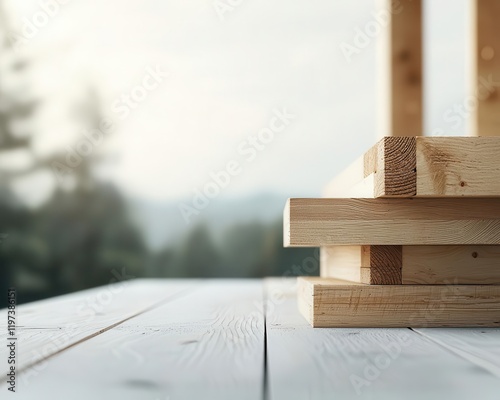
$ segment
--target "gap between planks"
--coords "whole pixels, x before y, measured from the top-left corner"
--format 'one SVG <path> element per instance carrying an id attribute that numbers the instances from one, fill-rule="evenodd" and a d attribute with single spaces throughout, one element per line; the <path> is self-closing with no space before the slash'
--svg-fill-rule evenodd
<path id="1" fill-rule="evenodd" d="M 435 329 L 431 328 L 424 329 L 420 328 L 410 328 L 410 329 L 451 352 L 456 355 L 472 363 L 494 375 L 498 378 L 500 378 L 500 362 L 494 363 L 479 354 L 481 350 L 463 341 L 463 336 L 460 344 L 462 348 L 439 339 L 434 336 L 440 333 L 444 333 L 443 336 L 447 336 L 446 332 L 449 328 L 442 329 L 440 328 Z M 468 333 L 483 332 L 485 333 L 490 332 L 499 334 L 500 330 L 496 328 L 470 328 L 468 329 L 452 328 L 456 332 L 467 331 Z M 497 360 L 500 360 L 498 357 L 500 353 L 499 347 L 497 345 L 495 355 Z M 463 350 L 466 345 L 469 351 Z"/>
<path id="2" fill-rule="evenodd" d="M 272 301 L 273 307 L 268 307 L 266 318 L 269 350 L 268 359 L 269 399 L 274 400 L 286 400 L 297 398 L 331 399 L 332 395 L 344 399 L 419 399 L 423 398 L 436 399 L 441 398 L 468 399 L 474 395 L 487 399 L 497 399 L 500 382 L 491 372 L 451 352 L 439 344 L 425 338 L 408 328 L 376 328 L 372 329 L 354 328 L 312 328 L 298 312 L 296 301 L 297 294 L 296 281 L 291 279 L 266 279 L 267 302 Z M 401 340 L 406 335 L 411 345 L 401 347 L 401 352 L 391 363 L 380 372 L 380 376 L 370 381 L 359 395 L 349 381 L 354 374 L 363 378 L 366 365 L 376 365 L 378 358 L 384 356 L 386 347 Z"/>
<path id="3" fill-rule="evenodd" d="M 264 335 L 262 302 L 263 298 L 262 280 L 203 280 L 196 285 L 200 290 L 195 290 L 173 302 L 168 302 L 148 312 L 131 319 L 118 326 L 59 355 L 49 362 L 41 375 L 27 376 L 29 382 L 23 380 L 23 374 L 20 375 L 20 399 L 31 399 L 35 393 L 48 393 L 56 386 L 60 398 L 71 396 L 75 399 L 87 399 L 92 397 L 132 399 L 143 398 L 159 399 L 170 398 L 238 399 L 261 400 L 263 396 Z"/>
<path id="4" fill-rule="evenodd" d="M 155 309 L 163 305 L 183 297 L 197 289 L 200 289 L 192 285 L 181 289 L 146 307 L 114 323 L 100 328 L 96 327 L 96 331 L 86 335 L 66 345 L 59 348 L 49 354 L 45 355 L 33 362 L 28 363 L 17 369 L 17 373 L 21 374 L 43 363 L 49 359 L 68 350 L 108 331 L 126 322 L 147 312 Z M 6 380 L 2 379 L 0 382 L 0 387 L 6 384 Z M 79 295 L 80 291 L 76 293 L 68 295 L 69 296 Z M 138 281 L 132 283 L 136 285 L 143 282 Z M 33 329 L 50 329 L 52 328 L 31 328 Z M 42 301 L 45 302 L 49 301 L 51 299 L 47 299 Z M 87 291 L 83 291 L 83 293 L 87 293 Z M 27 327 L 25 329 L 32 329 Z"/>

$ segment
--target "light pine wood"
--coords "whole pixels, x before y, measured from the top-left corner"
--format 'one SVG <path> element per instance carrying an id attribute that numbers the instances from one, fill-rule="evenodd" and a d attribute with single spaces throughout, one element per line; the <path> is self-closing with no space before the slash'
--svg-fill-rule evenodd
<path id="1" fill-rule="evenodd" d="M 487 370 L 470 361 L 452 353 L 444 347 L 409 329 L 397 329 L 329 328 L 315 329 L 301 316 L 297 308 L 296 280 L 278 279 L 266 279 L 266 292 L 269 305 L 266 309 L 267 343 L 267 372 L 268 400 L 310 399 L 320 400 L 343 399 L 398 400 L 403 398 L 412 400 L 449 398 L 467 400 L 479 396 L 483 399 L 496 400 L 500 389 L 500 380 Z M 353 383 L 359 377 L 367 380 L 357 390 Z M 394 355 L 386 365 L 381 363 L 392 349 Z M 467 340 L 467 332 L 461 330 L 457 337 Z M 490 335 L 492 348 L 499 341 Z M 482 327 L 482 331 L 496 331 Z M 482 345 L 478 339 L 478 349 Z M 371 380 L 364 377 L 371 376 Z"/>
<path id="2" fill-rule="evenodd" d="M 464 137 L 460 138 L 452 137 L 429 137 L 427 138 L 416 138 L 417 196 L 437 197 L 442 196 L 463 197 L 500 196 L 500 137 Z"/>
<path id="3" fill-rule="evenodd" d="M 364 245 L 368 243 L 372 245 L 463 245 L 467 244 L 482 245 L 500 245 L 500 199 L 474 199 L 470 198 L 456 199 L 330 199 L 308 198 L 310 199 L 289 199 L 285 207 L 284 216 L 284 247 L 315 247 L 339 245 Z"/>
<path id="4" fill-rule="evenodd" d="M 423 130 L 423 111 L 422 100 L 423 96 L 422 71 L 422 0 L 409 0 L 393 1 L 387 0 L 383 2 L 385 7 L 391 10 L 388 28 L 383 30 L 379 41 L 380 45 L 379 54 L 379 75 L 381 99 L 380 104 L 381 131 L 382 135 L 399 136 L 421 135 Z"/>
<path id="5" fill-rule="evenodd" d="M 410 137 L 402 138 L 386 137 L 380 141 L 359 159 L 329 183 L 324 192 L 324 197 L 487 197 L 500 196 L 500 137 Z"/>
<path id="6" fill-rule="evenodd" d="M 368 284 L 500 284 L 500 246 L 333 246 L 321 248 L 321 259 L 320 266 L 321 276 Z"/>
<path id="7" fill-rule="evenodd" d="M 404 246 L 402 253 L 402 284 L 500 284 L 500 246 Z"/>
<path id="8" fill-rule="evenodd" d="M 322 277 L 329 277 L 361 283 L 372 284 L 402 284 L 402 246 L 333 246 L 333 247 L 321 247 L 320 272 Z"/>
<path id="9" fill-rule="evenodd" d="M 325 197 L 411 197 L 416 195 L 416 154 L 416 139 L 412 137 L 384 137 L 342 173 L 328 184 L 324 192 Z"/>
<path id="10" fill-rule="evenodd" d="M 320 277 L 333 278 L 355 282 L 362 282 L 361 275 L 362 258 L 363 246 L 332 246 L 328 247 L 320 247 Z"/>
<path id="11" fill-rule="evenodd" d="M 472 72 L 472 95 L 466 99 L 468 111 L 472 114 L 472 134 L 479 136 L 500 136 L 500 98 L 498 85 L 500 81 L 500 26 L 497 22 L 500 18 L 500 3 L 495 0 L 471 0 L 473 7 L 471 15 L 473 23 L 472 57 L 473 61 Z"/>
<path id="12" fill-rule="evenodd" d="M 184 296 L 129 319 L 118 326 L 62 352 L 47 360 L 45 368 L 36 375 L 21 374 L 18 378 L 19 390 L 16 394 L 19 399 L 45 398 L 50 394 L 56 398 L 87 399 L 95 398 L 138 399 L 249 399 L 262 399 L 264 384 L 264 358 L 265 348 L 263 304 L 263 286 L 261 281 L 216 280 L 205 281 Z"/>
<path id="13" fill-rule="evenodd" d="M 500 285 L 368 285 L 327 278 L 310 278 L 300 277 L 298 286 L 300 311 L 313 327 L 475 327 L 500 327 Z"/>

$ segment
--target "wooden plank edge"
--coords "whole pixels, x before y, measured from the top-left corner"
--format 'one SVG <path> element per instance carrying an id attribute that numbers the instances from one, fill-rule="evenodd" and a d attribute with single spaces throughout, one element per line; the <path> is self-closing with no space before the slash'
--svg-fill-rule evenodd
<path id="1" fill-rule="evenodd" d="M 422 328 L 427 327 L 500 327 L 500 285 L 371 285 L 359 284 L 332 279 L 309 277 L 299 277 L 299 309 L 302 314 L 313 327 L 389 328 L 404 327 Z M 325 302 L 336 291 L 340 291 L 347 303 L 341 303 L 334 305 Z M 411 294 L 413 290 L 428 302 L 420 307 L 414 303 Z M 380 302 L 384 297 L 393 299 L 396 295 L 402 298 L 401 303 L 387 302 L 382 308 Z M 474 301 L 478 302 L 478 306 L 474 307 Z M 445 306 L 447 302 L 454 307 Z"/>

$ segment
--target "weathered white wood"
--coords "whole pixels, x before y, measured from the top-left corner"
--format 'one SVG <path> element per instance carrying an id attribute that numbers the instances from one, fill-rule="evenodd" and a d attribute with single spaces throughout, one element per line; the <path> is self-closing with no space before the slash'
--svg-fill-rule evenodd
<path id="1" fill-rule="evenodd" d="M 263 292 L 261 283 L 253 281 L 207 281 L 194 284 L 195 288 L 171 297 L 160 306 L 127 320 L 111 329 L 61 352 L 19 376 L 17 399 L 65 398 L 78 399 L 98 398 L 149 399 L 153 400 L 207 398 L 251 399 L 264 397 L 264 348 Z M 455 330 L 419 329 L 417 333 L 407 329 L 312 329 L 298 312 L 294 279 L 268 281 L 266 289 L 267 347 L 267 394 L 269 399 L 423 399 L 498 399 L 500 387 L 497 371 L 499 356 L 499 329 Z M 56 326 L 32 329 L 24 325 L 23 346 L 48 333 L 52 338 L 65 332 Z M 127 301 L 130 306 L 154 287 L 145 284 Z M 158 287 L 171 288 L 182 282 L 158 281 Z M 87 329 L 85 322 L 80 320 L 75 330 Z M 351 382 L 358 377 L 359 396 Z M 39 303 L 49 310 L 52 299 Z M 393 358 L 387 353 L 392 349 Z"/>
<path id="2" fill-rule="evenodd" d="M 350 328 L 314 329 L 301 317 L 297 309 L 296 289 L 294 280 L 280 281 L 268 280 L 266 285 L 267 301 L 266 313 L 267 337 L 268 393 L 271 400 L 308 399 L 426 399 L 442 399 L 447 398 L 468 400 L 472 398 L 497 399 L 500 388 L 500 380 L 485 369 L 451 353 L 443 347 L 408 329 L 354 329 Z M 357 392 L 351 381 L 356 377 L 366 380 Z M 387 354 L 393 349 L 394 358 Z M 380 369 L 376 364 L 385 366 Z"/>
<path id="3" fill-rule="evenodd" d="M 487 329 L 475 328 L 449 329 L 451 328 L 420 328 L 414 330 L 465 359 L 466 359 L 480 367 L 489 371 L 500 379 L 500 329 L 496 328 Z"/>
<path id="4" fill-rule="evenodd" d="M 27 373 L 19 377 L 18 399 L 28 399 L 49 397 L 78 399 L 105 398 L 128 399 L 262 399 L 264 383 L 264 320 L 262 308 L 263 289 L 260 281 L 219 280 L 199 283 L 197 288 L 185 296 L 130 319 L 117 327 L 80 344 L 47 360 L 45 368 L 36 375 Z"/>
<path id="5" fill-rule="evenodd" d="M 16 333 L 22 350 L 18 351 L 16 365 L 18 371 L 40 362 L 46 358 L 78 343 L 87 340 L 125 320 L 172 299 L 185 293 L 194 285 L 195 281 L 134 280 L 126 281 L 62 296 L 18 306 L 16 312 L 18 328 Z M 0 337 L 1 344 L 7 342 L 7 330 L 2 330 Z M 0 346 L 0 358 L 4 360 L 7 350 L 6 346 Z M 0 372 L 3 377 L 9 366 L 3 362 L 0 366 Z M 2 309 L 0 313 L 0 321 L 7 321 L 6 310 Z"/>

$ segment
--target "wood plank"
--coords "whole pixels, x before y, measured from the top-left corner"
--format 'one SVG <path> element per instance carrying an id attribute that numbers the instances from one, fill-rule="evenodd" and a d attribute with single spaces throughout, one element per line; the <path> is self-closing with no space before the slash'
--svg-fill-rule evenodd
<path id="1" fill-rule="evenodd" d="M 369 282 L 363 282 L 361 276 L 361 268 L 362 262 L 363 246 L 329 246 L 320 248 L 320 276 L 327 278 L 334 278 L 349 281 L 356 282 L 371 283 Z"/>
<path id="2" fill-rule="evenodd" d="M 267 301 L 266 316 L 267 346 L 268 398 L 272 400 L 306 399 L 329 400 L 333 398 L 346 399 L 394 400 L 401 399 L 438 399 L 449 398 L 465 400 L 479 396 L 483 399 L 497 399 L 500 388 L 500 380 L 483 368 L 451 353 L 443 347 L 408 329 L 312 328 L 297 310 L 296 280 L 268 279 L 266 283 Z M 396 353 L 382 369 L 378 367 L 390 350 L 394 349 Z M 357 378 L 364 379 L 365 385 L 355 385 Z"/>
<path id="3" fill-rule="evenodd" d="M 321 248 L 321 255 L 320 266 L 321 276 L 368 284 L 500 284 L 500 246 L 332 246 Z"/>
<path id="4" fill-rule="evenodd" d="M 30 368 L 55 354 L 87 340 L 113 327 L 127 319 L 147 311 L 151 308 L 172 300 L 187 293 L 194 285 L 196 281 L 174 280 L 168 282 L 153 280 L 138 279 L 140 280 L 125 281 L 105 286 L 18 306 L 16 311 L 18 340 L 22 343 L 22 351 L 17 352 L 16 369 L 20 371 Z M 6 308 L 0 311 L 0 320 L 7 321 Z M 4 376 L 8 368 L 8 364 L 1 364 L 0 373 Z M 6 346 L 0 346 L 0 357 L 5 357 L 7 350 Z M 0 340 L 7 341 L 7 332 L 0 332 Z"/>
<path id="5" fill-rule="evenodd" d="M 386 9 L 390 9 L 388 29 L 382 29 L 379 52 L 379 83 L 381 123 L 380 130 L 383 135 L 399 136 L 422 135 L 423 129 L 423 119 L 422 46 L 422 0 L 413 0 L 385 1 Z"/>
<path id="6" fill-rule="evenodd" d="M 330 182 L 324 192 L 324 197 L 410 197 L 416 195 L 416 137 L 385 137 L 365 153 L 363 157 L 359 159 L 336 178 Z"/>
<path id="7" fill-rule="evenodd" d="M 463 245 L 467 244 L 480 245 L 500 245 L 500 199 L 449 198 L 445 199 L 326 199 L 308 198 L 310 199 L 289 199 L 285 207 L 284 216 L 284 247 L 315 247 L 341 245 Z"/>
<path id="8" fill-rule="evenodd" d="M 479 136 L 500 136 L 500 97 L 498 91 L 498 85 L 500 81 L 500 27 L 498 23 L 500 16 L 500 3 L 495 0 L 472 0 L 473 9 L 471 15 L 473 22 L 472 58 L 473 62 L 472 75 L 472 92 L 470 97 L 466 99 L 467 111 L 472 113 L 472 134 Z"/>
<path id="9" fill-rule="evenodd" d="M 324 192 L 324 197 L 489 197 L 500 196 L 500 165 L 497 158 L 500 153 L 500 137 L 418 137 L 398 138 L 386 137 L 380 141 L 362 157 L 329 183 Z"/>
<path id="10" fill-rule="evenodd" d="M 422 328 L 414 330 L 418 333 L 467 360 L 488 371 L 500 379 L 500 329 L 468 328 L 464 329 L 438 328 Z"/>
<path id="11" fill-rule="evenodd" d="M 430 137 L 428 138 L 417 138 L 417 196 L 443 196 L 462 197 L 466 196 L 477 197 L 500 196 L 500 165 L 498 161 L 500 152 L 500 137 L 464 137 L 460 138 L 448 137 Z"/>
<path id="12" fill-rule="evenodd" d="M 403 254 L 402 250 L 402 246 L 331 246 L 331 247 L 321 247 L 320 272 L 321 277 L 328 277 L 351 281 L 360 283 L 389 285 L 392 284 L 402 284 L 402 269 L 403 263 L 402 258 Z"/>
<path id="13" fill-rule="evenodd" d="M 263 289 L 261 281 L 219 280 L 199 282 L 195 290 L 184 296 L 130 319 L 117 327 L 48 359 L 44 369 L 36 374 L 28 372 L 19 376 L 19 399 L 45 398 L 57 391 L 57 398 L 86 399 L 92 398 L 149 399 L 262 399 L 264 380 L 264 338 Z"/>
<path id="14" fill-rule="evenodd" d="M 327 278 L 305 278 L 299 278 L 299 309 L 313 327 L 481 327 L 500 327 L 500 285 L 368 285 Z"/>
<path id="15" fill-rule="evenodd" d="M 500 284 L 500 246 L 403 246 L 402 284 Z"/>

